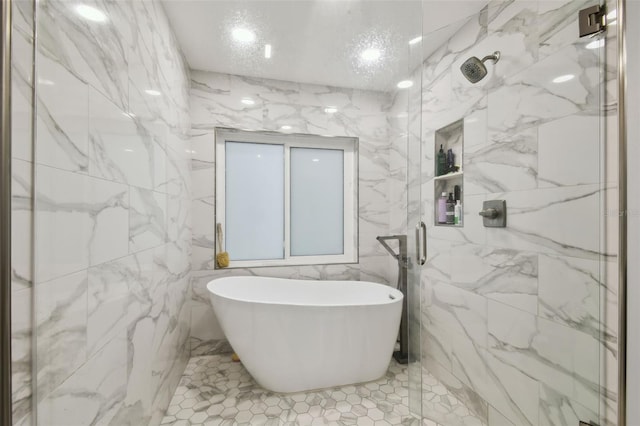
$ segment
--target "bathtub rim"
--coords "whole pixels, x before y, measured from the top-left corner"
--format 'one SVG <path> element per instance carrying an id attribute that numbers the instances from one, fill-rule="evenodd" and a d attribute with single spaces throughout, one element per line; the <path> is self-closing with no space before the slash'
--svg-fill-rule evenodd
<path id="1" fill-rule="evenodd" d="M 395 303 L 403 303 L 404 296 L 401 291 L 388 285 L 367 281 L 342 280 L 299 279 L 257 276 L 233 276 L 229 277 L 221 277 L 208 281 L 206 287 L 208 292 L 212 295 L 219 298 L 232 301 L 263 305 L 282 306 L 312 308 L 338 308 L 345 307 L 349 308 L 362 307 L 371 307 L 391 305 Z M 281 281 L 301 281 L 307 283 L 362 283 L 380 288 L 384 288 L 387 291 L 391 292 L 388 298 L 379 302 L 359 303 L 343 303 L 321 304 L 301 303 L 277 301 L 267 301 L 243 298 L 233 297 L 221 294 L 212 290 L 215 283 L 224 280 L 229 280 L 233 281 L 242 279 L 263 279 Z M 389 297 L 393 295 L 394 298 Z"/>

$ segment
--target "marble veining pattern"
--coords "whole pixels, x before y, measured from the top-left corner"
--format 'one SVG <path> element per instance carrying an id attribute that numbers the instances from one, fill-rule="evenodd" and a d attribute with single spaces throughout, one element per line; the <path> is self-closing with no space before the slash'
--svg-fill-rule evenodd
<path id="1" fill-rule="evenodd" d="M 397 269 L 388 262 L 390 258 L 374 237 L 389 234 L 390 200 L 390 149 L 388 124 L 390 95 L 385 93 L 253 78 L 192 70 L 190 95 L 192 123 L 191 163 L 193 186 L 191 209 L 193 216 L 193 277 L 192 338 L 193 354 L 205 354 L 208 341 L 211 353 L 216 353 L 223 337 L 211 308 L 205 285 L 209 281 L 219 276 L 254 274 L 264 276 L 311 279 L 356 279 L 395 284 Z M 214 128 L 218 126 L 255 130 L 280 131 L 283 125 L 291 126 L 290 132 L 309 133 L 320 135 L 354 136 L 359 138 L 359 263 L 354 265 L 332 265 L 215 270 L 215 186 Z M 331 115 L 323 110 L 328 105 L 335 106 L 339 111 Z M 254 99 L 255 105 L 245 105 L 240 101 L 245 97 Z"/>
<path id="2" fill-rule="evenodd" d="M 200 425 L 320 425 L 326 424 L 339 425 L 412 425 L 439 426 L 429 419 L 421 421 L 408 412 L 408 381 L 407 367 L 392 361 L 385 376 L 378 380 L 366 383 L 292 394 L 281 394 L 270 392 L 258 386 L 241 364 L 232 362 L 229 353 L 221 355 L 196 356 L 191 358 L 164 418 L 160 424 L 177 426 Z M 423 384 L 425 394 L 429 402 L 426 406 L 439 412 L 446 425 L 475 426 L 487 425 L 471 412 L 440 383 L 432 376 L 426 375 Z"/>
<path id="3" fill-rule="evenodd" d="M 12 252 L 11 293 L 12 316 L 11 320 L 12 332 L 11 336 L 12 404 L 13 424 L 27 426 L 32 424 L 32 410 L 33 350 L 32 346 L 33 328 L 32 316 L 33 312 L 32 236 L 33 204 L 33 146 L 32 142 L 33 102 L 32 86 L 33 78 L 33 67 L 34 27 L 32 2 L 28 0 L 12 1 L 12 19 L 11 36 L 12 40 L 11 111 L 12 167 L 12 195 L 11 208 L 12 234 L 21 238 L 12 238 L 11 247 Z"/>
<path id="4" fill-rule="evenodd" d="M 610 46 L 616 38 L 608 33 L 604 49 L 586 49 L 587 40 L 577 38 L 577 12 L 587 1 L 491 0 L 482 12 L 453 24 L 455 32 L 422 63 L 422 175 L 406 168 L 411 198 L 418 199 L 412 188 L 419 186 L 428 230 L 428 258 L 421 275 L 422 362 L 424 368 L 489 424 L 536 425 L 570 425 L 580 420 L 606 424 L 615 424 L 615 365 L 617 342 L 615 327 L 615 242 L 610 236 L 616 221 L 602 217 L 607 205 L 615 205 L 615 179 L 610 178 L 616 166 L 608 160 L 610 148 L 603 149 L 601 108 L 615 109 L 615 94 L 609 93 L 614 72 L 602 60 L 615 58 Z M 464 118 L 464 228 L 434 227 L 432 219 L 435 131 Z M 502 53 L 500 62 L 488 65 L 488 77 L 474 86 L 460 74 L 459 65 L 470 56 L 482 57 L 498 49 Z M 505 199 L 509 208 L 507 229 L 484 229 L 478 214 L 484 200 Z M 396 174 L 403 173 L 403 163 L 413 167 L 410 154 L 403 152 L 402 139 L 392 139 Z M 564 165 L 560 158 L 574 157 L 578 151 L 581 159 Z M 424 409 L 425 417 L 436 419 L 433 410 Z M 572 75 L 565 82 L 552 82 L 563 75 Z M 617 141 L 607 135 L 607 144 Z M 394 215 L 403 215 L 402 207 Z"/>
<path id="5" fill-rule="evenodd" d="M 76 5 L 64 0 L 46 0 L 37 3 L 39 37 L 36 52 L 38 63 L 36 166 L 36 286 L 38 423 L 63 426 L 97 424 L 132 425 L 159 424 L 189 357 L 191 245 L 190 201 L 191 183 L 190 123 L 188 107 L 189 74 L 160 2 L 152 0 L 118 2 L 95 0 L 87 3 L 109 17 L 103 24 L 89 24 L 71 9 Z M 144 91 L 152 89 L 161 94 L 155 96 Z"/>

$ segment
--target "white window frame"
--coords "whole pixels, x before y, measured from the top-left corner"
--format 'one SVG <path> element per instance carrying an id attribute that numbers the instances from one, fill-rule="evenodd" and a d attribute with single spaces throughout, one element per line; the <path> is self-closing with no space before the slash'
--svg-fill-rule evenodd
<path id="1" fill-rule="evenodd" d="M 228 268 L 236 268 L 333 264 L 358 263 L 358 138 L 350 137 L 329 137 L 313 135 L 241 130 L 226 128 L 215 128 L 215 139 L 216 190 L 215 195 L 216 214 L 215 223 L 221 223 L 225 230 L 225 219 L 226 197 L 225 191 L 226 153 L 226 142 L 261 143 L 275 145 L 282 145 L 284 149 L 284 186 L 285 192 L 284 219 L 284 257 L 280 259 L 230 261 Z M 290 252 L 290 148 L 308 148 L 342 150 L 344 154 L 344 217 L 343 222 L 344 238 L 343 243 L 344 253 L 339 255 L 297 256 L 292 256 Z M 215 249 L 217 255 L 217 243 Z"/>

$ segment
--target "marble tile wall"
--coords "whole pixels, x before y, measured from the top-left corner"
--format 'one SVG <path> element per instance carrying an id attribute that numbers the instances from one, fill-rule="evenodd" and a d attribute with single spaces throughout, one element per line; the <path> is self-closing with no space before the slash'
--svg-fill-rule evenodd
<path id="1" fill-rule="evenodd" d="M 13 193 L 12 210 L 12 373 L 13 399 L 13 425 L 31 425 L 32 399 L 32 324 L 31 319 L 32 311 L 33 267 L 32 260 L 33 178 L 32 180 L 33 162 L 32 138 L 33 106 L 32 84 L 33 78 L 33 2 L 28 0 L 20 0 L 12 2 L 12 39 L 13 43 L 12 86 L 12 186 Z"/>
<path id="2" fill-rule="evenodd" d="M 395 284 L 397 271 L 388 264 L 389 256 L 374 237 L 387 234 L 389 218 L 389 159 L 388 110 L 390 103 L 388 93 L 354 90 L 196 71 L 192 71 L 191 106 L 192 133 L 193 215 L 193 262 L 192 355 L 210 354 L 225 347 L 205 287 L 208 281 L 219 276 L 252 274 L 266 276 L 306 279 L 327 279 L 364 280 Z M 254 130 L 279 131 L 282 125 L 293 126 L 290 131 L 310 134 L 359 137 L 359 264 L 214 270 L 215 218 L 215 187 L 214 128 L 218 126 Z M 328 106 L 338 107 L 338 113 L 330 114 L 323 110 Z M 255 100 L 255 105 L 245 105 L 240 102 L 245 97 Z"/>
<path id="3" fill-rule="evenodd" d="M 586 49 L 591 40 L 578 39 L 577 12 L 587 1 L 559 1 L 494 0 L 478 14 L 456 24 L 459 29 L 425 60 L 422 69 L 422 195 L 424 218 L 434 217 L 434 131 L 464 118 L 464 228 L 444 228 L 428 222 L 428 261 L 422 271 L 422 366 L 441 381 L 485 422 L 501 421 L 513 425 L 569 425 L 581 420 L 615 424 L 617 335 L 616 312 L 616 220 L 604 213 L 615 203 L 616 164 L 610 148 L 618 142 L 611 131 L 616 119 L 614 68 L 613 34 L 607 34 L 606 48 Z M 490 75 L 476 86 L 467 82 L 458 69 L 469 56 L 482 57 L 500 49 L 503 56 L 497 65 L 487 63 Z M 483 228 L 479 215 L 483 200 L 506 199 L 508 208 L 508 228 L 502 229 Z M 396 142 L 390 152 L 402 156 L 403 145 Z M 553 83 L 554 78 L 570 74 L 574 77 L 563 83 Z M 402 218 L 402 209 L 391 212 L 391 217 Z M 400 175 L 404 159 L 396 159 Z"/>
<path id="4" fill-rule="evenodd" d="M 118 2 L 98 0 L 83 2 L 104 14 L 103 20 L 91 21 L 78 15 L 75 3 L 62 0 L 40 0 L 37 9 L 37 91 L 35 211 L 35 308 L 37 396 L 38 424 L 57 425 L 106 424 L 131 425 L 160 423 L 189 357 L 191 244 L 191 199 L 190 123 L 188 107 L 188 71 L 161 4 L 155 0 Z"/>
<path id="5" fill-rule="evenodd" d="M 640 288 L 632 283 L 640 282 L 640 265 L 632 260 L 628 265 L 628 299 L 629 303 L 628 314 L 628 345 L 627 360 L 631 361 L 627 364 L 627 424 L 640 424 L 640 406 L 636 403 L 640 398 L 640 363 L 636 361 L 640 359 Z M 640 259 L 640 198 L 640 169 L 635 166 L 633 159 L 640 158 L 640 144 L 634 141 L 640 140 L 640 121 L 627 118 L 627 152 L 630 166 L 627 171 L 628 181 L 628 231 L 629 239 L 627 243 L 629 259 Z M 636 94 L 627 97 L 627 117 L 640 117 L 640 59 L 640 27 L 633 25 L 626 26 L 628 47 L 627 52 L 627 86 L 630 94 Z M 640 3 L 630 1 L 627 5 L 627 22 L 633 22 L 640 18 Z"/>

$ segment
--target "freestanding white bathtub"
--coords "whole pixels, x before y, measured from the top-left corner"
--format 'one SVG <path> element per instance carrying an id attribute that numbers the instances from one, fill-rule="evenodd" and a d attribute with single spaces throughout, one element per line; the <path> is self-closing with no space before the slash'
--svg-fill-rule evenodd
<path id="1" fill-rule="evenodd" d="M 288 393 L 370 381 L 383 377 L 388 367 L 399 330 L 403 296 L 401 292 L 388 286 L 368 282 L 350 281 L 313 281 L 255 277 L 227 277 L 210 281 L 207 286 L 215 313 L 227 338 L 248 371 L 262 387 L 277 392 Z"/>

